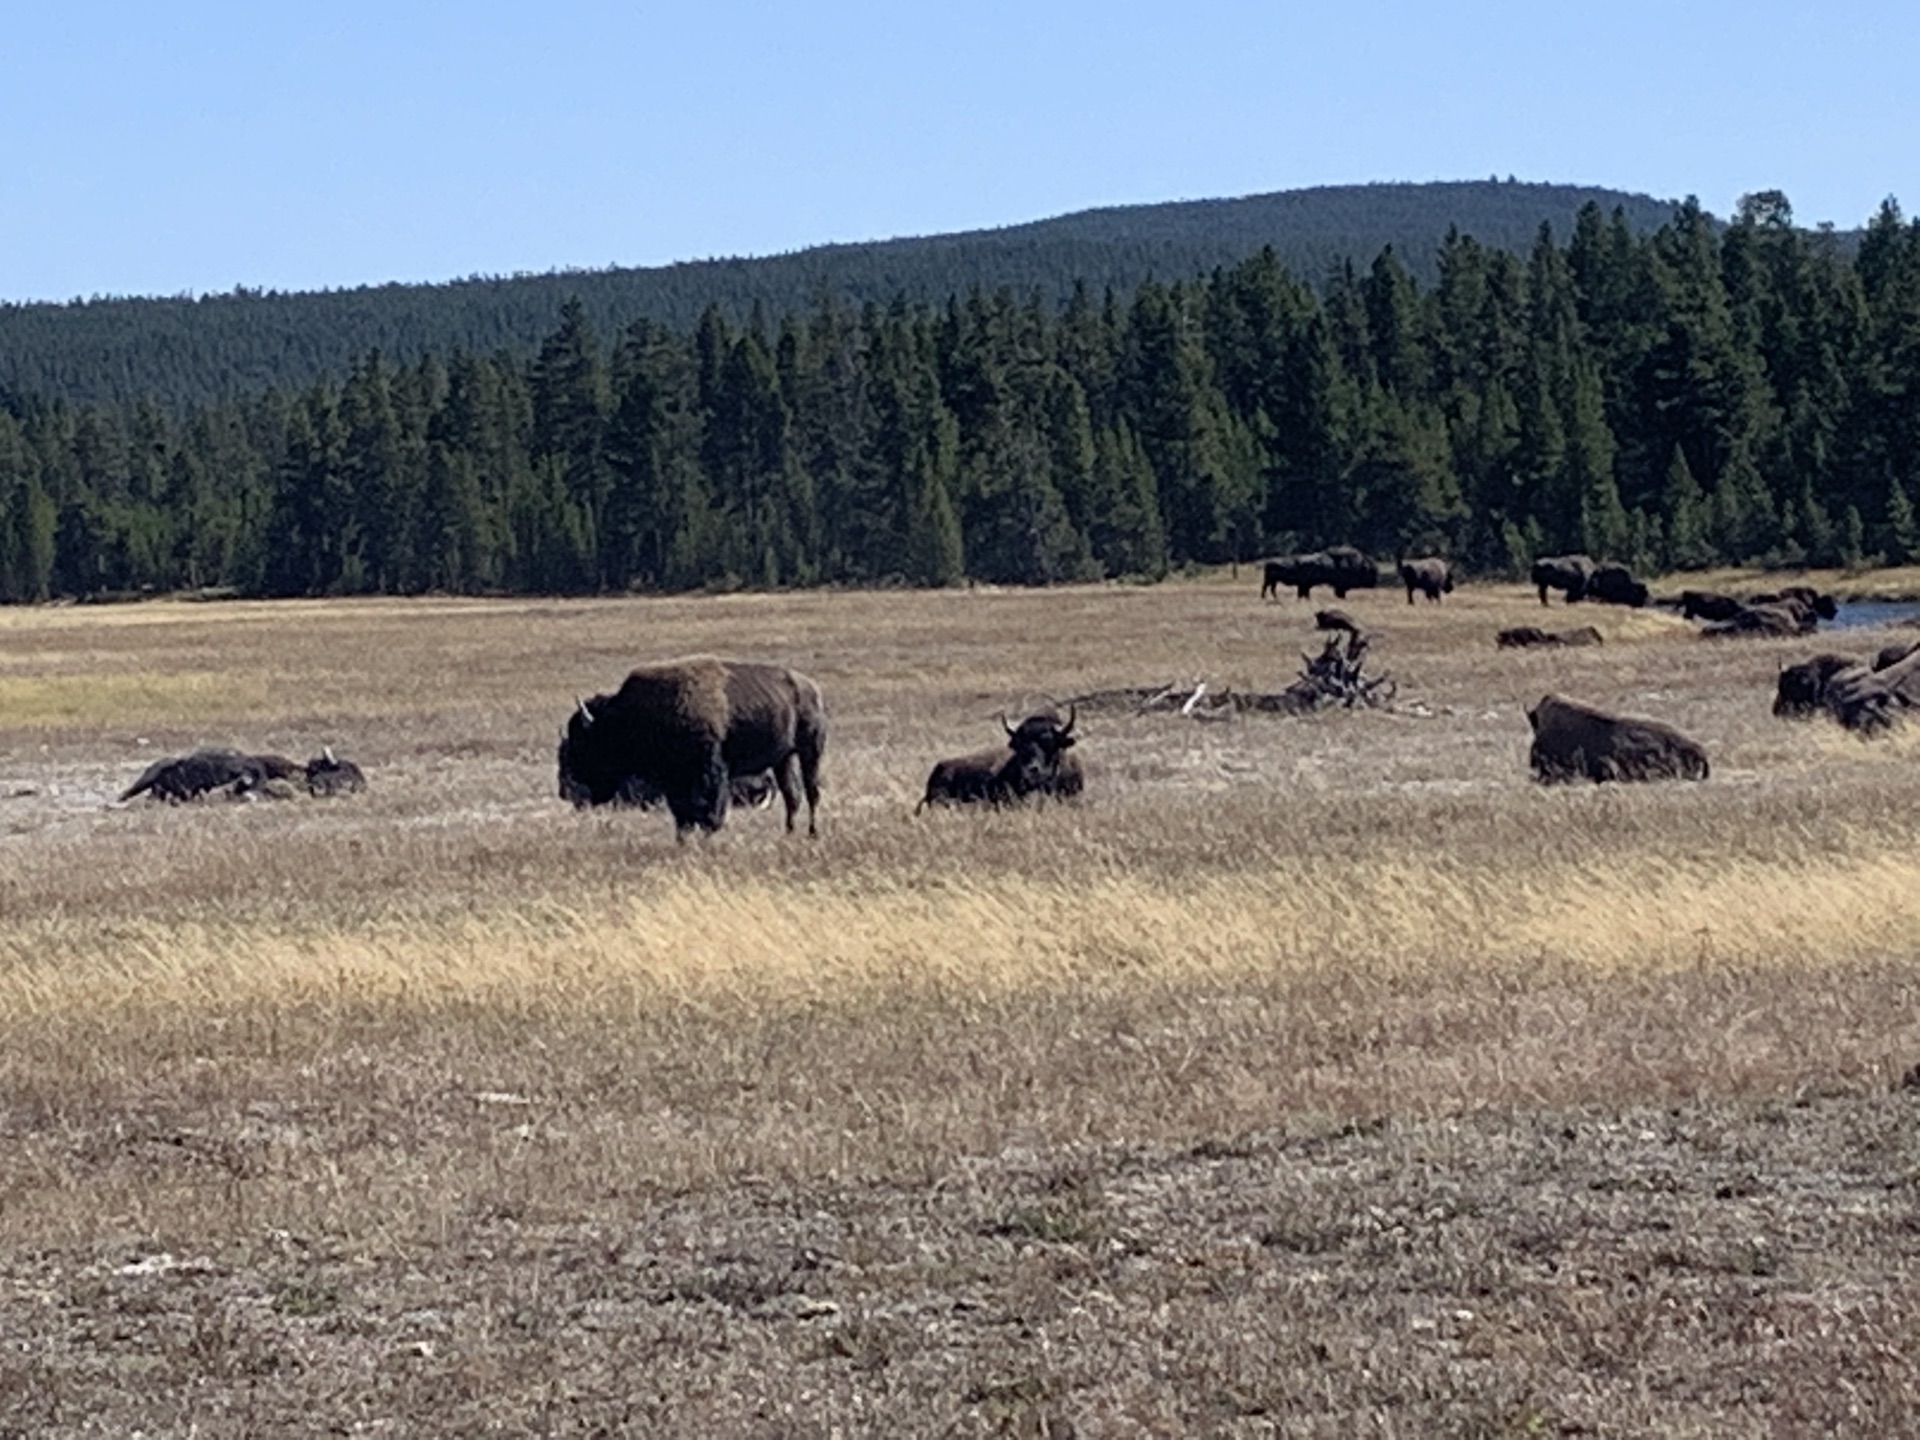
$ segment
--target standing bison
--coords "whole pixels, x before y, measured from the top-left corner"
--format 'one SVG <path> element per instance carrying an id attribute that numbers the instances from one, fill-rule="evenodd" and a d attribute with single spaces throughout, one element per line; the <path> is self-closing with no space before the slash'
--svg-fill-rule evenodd
<path id="1" fill-rule="evenodd" d="M 1451 593 L 1454 587 L 1449 563 L 1444 559 L 1435 557 L 1399 561 L 1398 572 L 1407 592 L 1408 603 L 1413 605 L 1416 590 L 1424 594 L 1429 601 L 1438 602 L 1444 593 Z"/>
<path id="2" fill-rule="evenodd" d="M 1542 606 L 1548 604 L 1548 591 L 1553 588 L 1562 591 L 1568 603 L 1585 599 L 1589 581 L 1595 569 L 1593 559 L 1583 554 L 1547 557 L 1535 561 L 1531 570 L 1531 582 L 1538 592 Z"/>
<path id="3" fill-rule="evenodd" d="M 1084 773 L 1077 757 L 1069 753 L 1075 744 L 1076 712 L 1069 706 L 1069 717 L 1063 724 L 1053 712 L 1041 712 L 1028 717 L 1017 727 L 1004 723 L 1008 741 L 1004 747 L 939 761 L 933 767 L 915 814 L 929 805 L 984 803 L 997 806 L 1021 801 L 1032 795 L 1049 795 L 1064 799 L 1079 795 L 1084 785 Z"/>
<path id="4" fill-rule="evenodd" d="M 655 791 L 664 797 L 682 839 L 693 828 L 714 832 L 724 825 L 734 779 L 771 771 L 785 801 L 788 832 L 793 831 L 803 785 L 809 814 L 808 834 L 817 833 L 818 773 L 828 730 L 819 686 L 811 678 L 780 666 L 697 656 L 636 668 L 614 694 L 579 702 L 563 733 L 558 750 L 559 793 L 577 806 L 609 804 Z"/>
<path id="5" fill-rule="evenodd" d="M 1595 782 L 1673 779 L 1705 780 L 1710 768 L 1703 748 L 1669 726 L 1653 721 L 1619 717 L 1549 694 L 1527 713 L 1534 735 L 1529 759 L 1535 778 L 1543 784 L 1583 779 Z"/>
<path id="6" fill-rule="evenodd" d="M 1280 586 L 1292 586 L 1301 600 L 1310 599 L 1313 588 L 1323 585 L 1331 587 L 1337 598 L 1344 599 L 1349 590 L 1376 587 L 1379 581 L 1378 568 L 1370 558 L 1354 546 L 1340 545 L 1324 551 L 1290 556 L 1266 563 L 1263 572 L 1262 598 L 1279 598 Z"/>

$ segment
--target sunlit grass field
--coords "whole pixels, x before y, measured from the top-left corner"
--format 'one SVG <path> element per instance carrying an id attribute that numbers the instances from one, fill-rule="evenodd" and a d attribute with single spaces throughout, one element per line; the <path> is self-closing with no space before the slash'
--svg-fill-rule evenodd
<path id="1" fill-rule="evenodd" d="M 1077 805 L 912 815 L 932 761 L 994 742 L 1001 714 L 1137 684 L 1281 690 L 1317 643 L 1310 603 L 1262 603 L 1246 571 L 1149 587 L 546 601 L 356 601 L 0 609 L 0 1191 L 0 1245 L 16 1258 L 0 1334 L 46 1339 L 0 1360 L 0 1416 L 38 1434 L 140 1414 L 112 1398 L 127 1374 L 149 1375 L 149 1434 L 388 1420 L 402 1431 L 657 1429 L 662 1433 L 859 1433 L 875 1427 L 964 1433 L 1391 1432 L 1381 1394 L 1404 1429 L 1593 1418 L 1672 1432 L 1789 1413 L 1724 1395 L 1664 1409 L 1646 1366 L 1724 1367 L 1726 1355 L 1677 1330 L 1607 1363 L 1553 1347 L 1443 1384 L 1397 1350 L 1369 1391 L 1349 1367 L 1314 1358 L 1250 1289 L 1189 1295 L 1187 1357 L 1144 1379 L 1106 1352 L 1168 1300 L 1126 1290 L 1118 1179 L 1167 1155 L 1288 1156 L 1280 1136 L 1355 1135 L 1374 1165 L 1476 1115 L 1507 1125 L 1891 1092 L 1920 1054 L 1920 736 L 1871 743 L 1768 713 L 1778 666 L 1828 647 L 1869 656 L 1885 632 L 1707 643 L 1671 612 L 1542 608 L 1522 586 L 1467 586 L 1436 606 L 1384 589 L 1347 598 L 1398 690 L 1391 710 L 1208 721 L 1094 705 L 1079 712 L 1089 789 Z M 871 1247 L 961 1191 L 994 1217 L 1057 1215 L 1028 1242 L 1099 1292 L 1077 1360 L 1040 1361 L 1007 1335 L 951 1358 L 888 1327 L 909 1297 L 885 1281 L 735 1336 L 756 1304 L 670 1285 L 654 1305 L 715 1305 L 719 1350 L 629 1324 L 617 1343 L 553 1298 L 502 1229 L 632 1247 L 664 1232 L 731 1234 L 744 1195 L 776 1195 L 780 1215 L 868 1215 Z M 635 662 L 699 652 L 781 661 L 816 677 L 832 713 L 820 837 L 786 837 L 776 812 L 736 812 L 718 837 L 678 846 L 664 814 L 576 813 L 555 796 L 554 743 L 576 695 L 611 689 Z M 1714 776 L 1702 785 L 1540 788 L 1528 780 L 1526 707 L 1549 692 L 1673 723 L 1707 747 Z M 307 756 L 328 745 L 366 768 L 369 792 L 343 801 L 112 805 L 151 758 L 205 743 Z M 1875 1322 L 1898 1340 L 1912 1327 L 1911 1234 L 1879 1238 Z M 128 1322 L 115 1276 L 158 1255 L 207 1262 Z M 1294 1389 L 1260 1407 L 1220 1410 L 1210 1363 L 1249 1343 L 1248 1376 Z M 1607 643 L 1589 650 L 1499 652 L 1497 629 L 1593 622 Z M 1288 1301 L 1326 1337 L 1365 1312 L 1331 1294 Z M 1463 1176 L 1536 1163 L 1507 1131 L 1460 1165 Z M 929 1286 L 978 1290 L 992 1264 L 944 1252 Z M 1068 1304 L 1050 1290 L 1025 1324 L 1071 1350 Z M 1372 1305 L 1409 1284 L 1399 1252 L 1371 1290 L 1365 1265 L 1342 1274 Z M 630 1365 L 683 1366 L 638 1411 Z M 1477 1272 L 1455 1256 L 1420 1285 L 1466 1296 Z M 455 1317 L 426 1344 L 393 1319 L 425 1309 Z M 1012 1261 L 988 1291 L 1003 1310 L 1033 1281 Z M 1911 1378 L 1896 1366 L 1863 1391 L 1891 1406 Z M 810 1408 L 755 1410 L 789 1385 L 813 1386 Z M 1056 1185 L 1022 1201 L 1007 1169 Z M 546 1349 L 499 1319 L 525 1311 Z"/>

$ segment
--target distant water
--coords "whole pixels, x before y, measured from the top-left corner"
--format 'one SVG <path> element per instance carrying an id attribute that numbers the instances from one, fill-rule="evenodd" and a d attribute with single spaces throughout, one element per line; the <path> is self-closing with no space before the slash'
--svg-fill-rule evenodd
<path id="1" fill-rule="evenodd" d="M 1908 600 L 1858 600 L 1839 602 L 1835 620 L 1823 624 L 1836 628 L 1855 628 L 1904 622 L 1920 616 L 1920 601 Z"/>

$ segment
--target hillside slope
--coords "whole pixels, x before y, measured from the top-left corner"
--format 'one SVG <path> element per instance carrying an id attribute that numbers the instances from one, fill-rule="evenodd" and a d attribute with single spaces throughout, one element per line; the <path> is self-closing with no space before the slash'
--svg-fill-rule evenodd
<path id="1" fill-rule="evenodd" d="M 1524 251 L 1545 222 L 1563 241 L 1582 206 L 1620 207 L 1635 231 L 1654 230 L 1672 214 L 1672 202 L 1595 187 L 1481 181 L 1324 187 L 1245 197 L 1096 209 L 999 229 L 813 248 L 770 257 L 702 260 L 661 267 L 562 272 L 308 293 L 235 292 L 198 298 L 124 298 L 0 307 L 0 397 L 112 401 L 152 398 L 171 408 L 344 373 L 354 359 L 376 349 L 396 359 L 455 351 L 527 353 L 552 329 L 563 301 L 577 296 L 598 333 L 610 336 L 642 317 L 685 330 L 709 304 L 742 318 L 756 305 L 773 318 L 830 294 L 850 304 L 940 300 L 978 286 L 1062 298 L 1078 283 L 1125 292 L 1147 277 L 1172 280 L 1198 275 L 1269 246 L 1297 275 L 1316 280 L 1344 259 L 1363 266 L 1391 244 L 1416 276 L 1430 281 L 1435 249 L 1451 227 L 1496 248 Z"/>

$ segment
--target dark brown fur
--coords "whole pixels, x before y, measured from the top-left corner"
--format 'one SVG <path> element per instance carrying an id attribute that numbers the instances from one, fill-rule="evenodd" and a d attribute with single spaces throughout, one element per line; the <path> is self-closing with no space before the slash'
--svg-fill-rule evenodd
<path id="1" fill-rule="evenodd" d="M 1598 782 L 1680 779 L 1705 780 L 1710 772 L 1705 750 L 1673 728 L 1656 721 L 1619 717 L 1549 694 L 1526 713 L 1535 735 L 1529 757 L 1535 778 L 1544 784 L 1582 779 Z"/>
<path id="2" fill-rule="evenodd" d="M 1408 603 L 1413 604 L 1416 591 L 1423 593 L 1429 601 L 1439 602 L 1444 593 L 1450 593 L 1454 587 L 1449 563 L 1444 558 L 1429 557 L 1400 561 L 1397 571 L 1406 588 Z"/>

